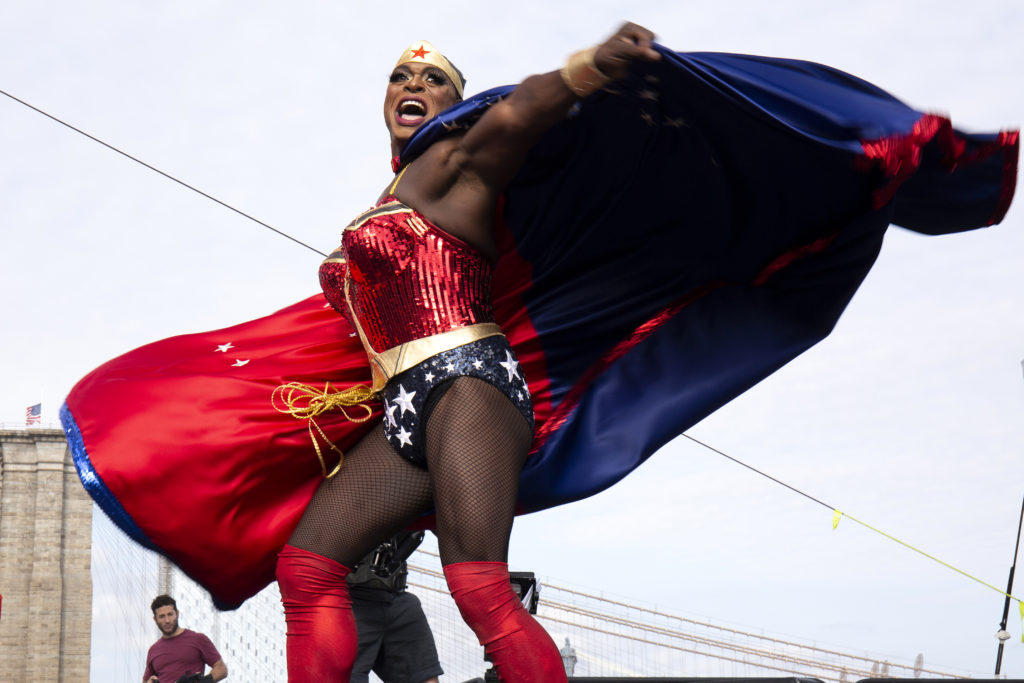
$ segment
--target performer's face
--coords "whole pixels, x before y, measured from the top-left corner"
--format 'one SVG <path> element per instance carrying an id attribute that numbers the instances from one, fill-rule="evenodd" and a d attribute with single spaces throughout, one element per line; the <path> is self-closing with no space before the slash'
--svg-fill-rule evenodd
<path id="1" fill-rule="evenodd" d="M 178 629 L 178 612 L 172 605 L 167 605 L 158 608 L 154 613 L 154 620 L 163 635 L 168 636 L 174 634 Z"/>
<path id="2" fill-rule="evenodd" d="M 428 64 L 409 62 L 396 67 L 390 78 L 384 105 L 384 116 L 391 136 L 393 153 L 397 153 L 423 123 L 459 101 L 455 88 L 448 77 L 438 68 Z"/>

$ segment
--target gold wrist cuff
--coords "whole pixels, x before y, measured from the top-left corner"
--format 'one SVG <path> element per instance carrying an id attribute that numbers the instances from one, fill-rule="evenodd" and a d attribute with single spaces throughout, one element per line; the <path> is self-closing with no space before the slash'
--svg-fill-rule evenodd
<path id="1" fill-rule="evenodd" d="M 595 62 L 595 55 L 598 48 L 596 46 L 575 53 L 570 56 L 565 66 L 561 69 L 560 74 L 568 88 L 579 97 L 583 98 L 603 88 L 611 79 L 597 68 Z"/>

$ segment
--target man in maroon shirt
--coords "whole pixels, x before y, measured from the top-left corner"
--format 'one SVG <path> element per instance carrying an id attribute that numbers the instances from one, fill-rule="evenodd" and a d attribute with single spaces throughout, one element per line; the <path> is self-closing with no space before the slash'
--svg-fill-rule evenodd
<path id="1" fill-rule="evenodd" d="M 227 669 L 219 653 L 208 637 L 203 634 L 181 628 L 178 623 L 178 613 L 175 600 L 167 595 L 160 595 L 151 603 L 154 619 L 163 636 L 149 649 L 143 679 L 144 683 L 213 683 L 227 677 Z M 205 665 L 211 666 L 211 672 L 204 676 Z"/>

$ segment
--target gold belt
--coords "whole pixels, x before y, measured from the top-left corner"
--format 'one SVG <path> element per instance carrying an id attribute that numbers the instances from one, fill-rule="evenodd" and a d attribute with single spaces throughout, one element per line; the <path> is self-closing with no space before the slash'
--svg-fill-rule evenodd
<path id="1" fill-rule="evenodd" d="M 445 332 L 414 340 L 388 349 L 376 355 L 368 354 L 372 376 L 372 390 L 379 393 L 391 378 L 440 353 L 482 339 L 503 334 L 499 325 L 495 323 L 477 323 Z"/>

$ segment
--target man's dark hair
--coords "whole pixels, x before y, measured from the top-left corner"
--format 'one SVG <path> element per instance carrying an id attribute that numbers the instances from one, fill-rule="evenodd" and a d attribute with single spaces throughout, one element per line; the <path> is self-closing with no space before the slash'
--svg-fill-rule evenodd
<path id="1" fill-rule="evenodd" d="M 154 614 L 160 607 L 171 606 L 177 611 L 176 602 L 173 598 L 168 595 L 164 594 L 156 597 L 151 604 L 151 609 Z"/>

